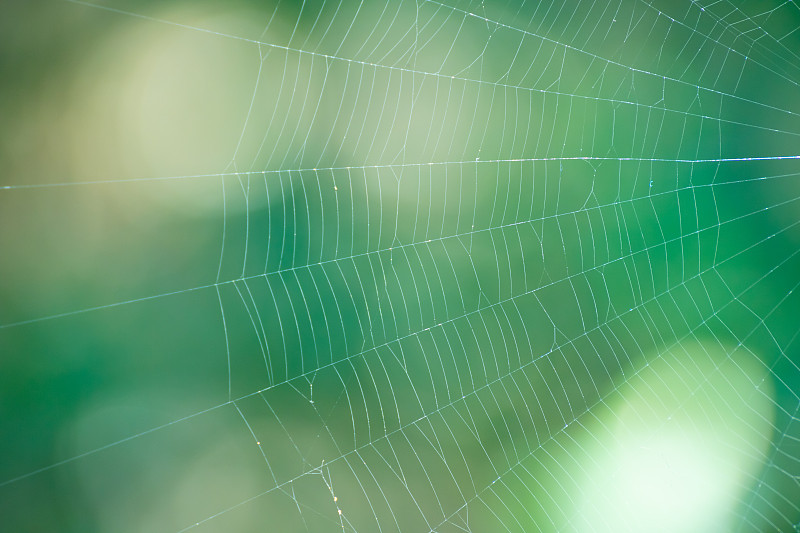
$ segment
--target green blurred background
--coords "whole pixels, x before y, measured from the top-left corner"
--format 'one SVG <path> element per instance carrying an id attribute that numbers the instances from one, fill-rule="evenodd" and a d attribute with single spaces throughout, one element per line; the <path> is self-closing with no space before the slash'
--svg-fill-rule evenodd
<path id="1" fill-rule="evenodd" d="M 0 531 L 794 531 L 800 523 L 800 375 L 798 343 L 800 248 L 800 10 L 794 1 L 401 1 L 48 1 L 0 3 Z"/>

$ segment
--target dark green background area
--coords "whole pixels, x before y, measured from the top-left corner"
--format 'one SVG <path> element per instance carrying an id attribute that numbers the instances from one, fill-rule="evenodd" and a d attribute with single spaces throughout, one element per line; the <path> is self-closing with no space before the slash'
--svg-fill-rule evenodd
<path id="1" fill-rule="evenodd" d="M 56 1 L 0 3 L 0 530 L 17 531 L 465 531 L 606 530 L 579 506 L 591 491 L 613 492 L 614 481 L 589 474 L 600 460 L 591 447 L 618 439 L 619 407 L 666 387 L 649 417 L 654 428 L 693 412 L 684 430 L 691 434 L 764 424 L 764 448 L 753 438 L 711 440 L 739 475 L 727 519 L 737 531 L 791 531 L 800 521 L 798 324 L 800 112 L 800 10 L 793 2 L 456 2 L 106 2 L 94 4 Z"/>

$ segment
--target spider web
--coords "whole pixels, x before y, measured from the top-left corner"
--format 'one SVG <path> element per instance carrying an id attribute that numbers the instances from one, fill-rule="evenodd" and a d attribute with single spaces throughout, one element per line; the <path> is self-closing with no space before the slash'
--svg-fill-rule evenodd
<path id="1" fill-rule="evenodd" d="M 144 54 L 145 35 L 181 39 L 181 62 L 160 49 L 166 71 L 183 68 L 190 57 L 202 74 L 192 92 L 234 85 L 236 96 L 190 112 L 200 124 L 180 123 L 149 147 L 122 142 L 101 165 L 93 144 L 77 151 L 97 158 L 58 181 L 46 166 L 39 175 L 11 173 L 0 199 L 16 218 L 23 210 L 45 227 L 21 224 L 7 232 L 5 248 L 19 252 L 6 263 L 35 271 L 17 290 L 11 265 L 0 334 L 4 348 L 4 432 L 9 434 L 0 483 L 4 521 L 13 529 L 200 531 L 553 531 L 686 530 L 669 519 L 673 492 L 692 494 L 707 507 L 692 531 L 791 531 L 800 525 L 798 315 L 798 141 L 800 137 L 800 13 L 795 2 L 480 2 L 476 1 L 350 2 L 326 1 L 247 6 L 247 18 L 197 18 L 150 3 L 56 1 L 51 8 L 118 33 L 133 58 Z M 52 215 L 108 202 L 126 218 L 125 233 L 111 248 L 86 248 L 90 233 Z M 85 276 L 78 282 L 58 279 L 58 255 L 41 269 L 21 245 L 46 231 Z M 195 131 L 218 131 L 218 142 L 193 146 Z M 158 148 L 162 166 L 142 167 L 138 159 Z M 137 118 L 155 104 L 136 93 Z M 101 31 L 84 47 L 102 49 Z M 81 36 L 67 23 L 67 42 Z M 643 519 L 628 507 L 645 507 Z"/>

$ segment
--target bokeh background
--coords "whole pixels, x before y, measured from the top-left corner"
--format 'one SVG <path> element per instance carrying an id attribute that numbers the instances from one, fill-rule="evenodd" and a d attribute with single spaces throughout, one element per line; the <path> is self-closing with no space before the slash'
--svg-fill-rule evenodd
<path id="1" fill-rule="evenodd" d="M 800 356 L 798 352 L 800 261 L 800 10 L 794 1 L 467 1 L 37 1 L 0 3 L 0 528 L 4 531 L 678 531 L 795 531 L 800 523 Z"/>

